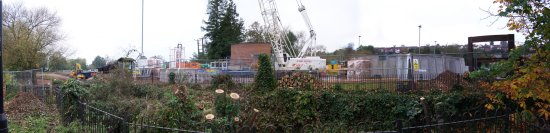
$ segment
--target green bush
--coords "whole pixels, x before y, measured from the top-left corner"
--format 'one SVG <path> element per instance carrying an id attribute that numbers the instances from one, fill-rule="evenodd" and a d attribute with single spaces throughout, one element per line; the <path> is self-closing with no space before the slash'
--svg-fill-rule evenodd
<path id="1" fill-rule="evenodd" d="M 345 127 L 357 127 L 372 130 L 389 130 L 394 129 L 395 124 L 395 120 L 400 119 L 406 121 L 422 121 L 424 116 L 428 116 L 432 118 L 438 118 L 445 121 L 455 120 L 459 113 L 472 112 L 477 110 L 481 110 L 486 99 L 483 94 L 473 93 L 436 93 L 424 94 L 430 114 L 425 114 L 420 100 L 420 96 L 416 94 L 400 94 L 388 92 L 352 92 L 324 90 L 317 90 L 313 91 L 290 89 L 277 89 L 272 92 L 258 98 L 252 106 L 257 107 L 261 110 L 267 110 L 257 119 L 263 124 L 270 124 L 282 126 L 294 125 L 295 126 L 313 125 L 317 126 L 321 125 Z"/>
<path id="2" fill-rule="evenodd" d="M 171 84 L 175 84 L 175 73 L 174 72 L 170 72 L 168 76 L 169 76 L 169 83 Z"/>
<path id="3" fill-rule="evenodd" d="M 189 96 L 185 99 L 180 99 L 172 93 L 166 92 L 163 101 L 164 105 L 156 113 L 153 120 L 156 120 L 156 124 L 161 125 L 167 127 L 175 127 L 184 129 L 195 128 L 200 124 L 202 116 L 202 112 L 195 106 L 195 101 L 193 97 Z M 143 119 L 149 119 L 148 117 Z"/>
<path id="4" fill-rule="evenodd" d="M 342 91 L 343 90 L 343 86 L 341 84 L 337 83 L 338 84 L 333 85 L 332 89 L 336 91 Z"/>
<path id="5" fill-rule="evenodd" d="M 12 99 L 19 91 L 19 89 L 13 75 L 9 74 L 4 74 L 3 76 L 4 84 L 6 88 L 5 93 L 6 98 L 4 99 L 8 100 Z"/>
<path id="6" fill-rule="evenodd" d="M 268 92 L 274 90 L 276 87 L 276 80 L 274 74 L 273 65 L 272 67 L 271 61 L 269 56 L 265 54 L 261 54 L 260 56 L 259 54 L 259 60 L 258 64 L 259 68 L 258 72 L 255 78 L 255 85 L 254 90 L 262 92 Z"/>
<path id="7" fill-rule="evenodd" d="M 239 106 L 237 102 L 233 99 L 229 97 L 226 93 L 222 93 L 220 94 L 216 94 L 214 109 L 215 108 L 216 117 L 217 116 L 221 118 L 227 117 L 231 118 L 237 116 L 238 116 L 240 109 L 239 111 Z"/>
<path id="8" fill-rule="evenodd" d="M 89 94 L 88 90 L 86 90 L 84 86 L 81 85 L 80 81 L 78 81 L 74 79 L 69 79 L 61 86 L 62 98 L 62 109 L 63 122 L 68 123 L 69 123 L 76 119 L 77 117 L 78 102 L 83 100 L 86 99 Z"/>
<path id="9" fill-rule="evenodd" d="M 212 84 L 211 88 L 216 89 L 221 88 L 219 87 L 229 90 L 235 89 L 236 85 L 233 81 L 231 75 L 225 74 L 217 74 L 219 75 L 212 76 Z"/>

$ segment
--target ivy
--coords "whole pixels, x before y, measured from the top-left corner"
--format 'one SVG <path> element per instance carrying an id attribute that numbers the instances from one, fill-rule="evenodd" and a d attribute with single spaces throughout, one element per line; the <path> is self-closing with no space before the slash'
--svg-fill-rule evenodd
<path id="1" fill-rule="evenodd" d="M 70 123 L 77 118 L 77 111 L 80 100 L 81 101 L 87 98 L 89 94 L 89 92 L 85 87 L 81 85 L 80 81 L 73 79 L 69 79 L 61 86 L 62 100 L 62 114 L 64 118 L 63 121 L 67 123 Z"/>

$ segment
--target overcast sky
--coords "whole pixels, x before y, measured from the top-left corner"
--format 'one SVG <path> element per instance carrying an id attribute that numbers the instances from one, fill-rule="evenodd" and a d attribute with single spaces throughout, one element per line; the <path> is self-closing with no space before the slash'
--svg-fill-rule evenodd
<path id="1" fill-rule="evenodd" d="M 344 47 L 351 42 L 357 44 L 361 35 L 361 45 L 373 45 L 377 47 L 387 47 L 404 45 L 413 46 L 418 46 L 418 25 L 422 25 L 421 32 L 421 45 L 432 44 L 436 41 L 440 44 L 467 44 L 467 37 L 494 34 L 516 34 L 516 41 L 522 42 L 524 37 L 520 34 L 505 28 L 506 19 L 502 19 L 491 25 L 496 18 L 482 19 L 489 15 L 480 9 L 490 9 L 493 0 L 302 0 L 305 6 L 317 35 L 317 44 L 326 46 L 328 51 Z M 141 50 L 141 0 L 4 0 L 4 4 L 22 2 L 27 8 L 44 7 L 57 12 L 62 21 L 61 30 L 67 39 L 60 43 L 74 50 L 75 54 L 71 58 L 82 57 L 86 58 L 89 65 L 95 56 L 108 56 L 112 58 L 117 58 L 123 55 L 123 50 L 132 47 Z M 184 44 L 186 57 L 190 57 L 198 49 L 195 40 L 205 35 L 200 26 L 204 26 L 203 21 L 208 17 L 206 13 L 207 0 L 145 0 L 144 21 L 144 52 L 146 56 L 160 55 L 168 59 L 169 48 L 174 47 L 179 43 Z M 308 31 L 297 7 L 296 0 L 278 0 L 277 4 L 283 25 L 290 27 L 293 31 Z M 247 27 L 255 21 L 263 23 L 257 0 L 234 0 L 237 6 L 237 10 Z M 495 5 L 491 9 L 496 9 Z"/>

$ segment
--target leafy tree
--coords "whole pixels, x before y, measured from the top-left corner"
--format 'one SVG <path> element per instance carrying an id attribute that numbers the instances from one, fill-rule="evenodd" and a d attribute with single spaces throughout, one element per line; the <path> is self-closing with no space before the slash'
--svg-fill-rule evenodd
<path id="1" fill-rule="evenodd" d="M 77 63 L 81 65 L 81 69 L 83 70 L 87 70 L 88 68 L 86 64 L 86 59 L 84 58 L 77 58 L 75 59 L 70 59 L 69 58 L 68 63 L 70 67 L 68 67 L 72 70 L 76 69 L 75 68 L 75 66 Z"/>
<path id="2" fill-rule="evenodd" d="M 425 44 L 427 45 L 421 47 L 420 52 L 420 54 L 428 54 L 432 53 L 431 50 L 432 52 L 431 46 L 429 44 Z"/>
<path id="3" fill-rule="evenodd" d="M 11 4 L 3 7 L 3 23 L 2 28 L 4 32 L 2 35 L 4 39 L 2 40 L 4 45 L 3 50 L 4 52 L 2 57 L 4 61 L 4 66 L 9 70 L 24 70 L 37 68 L 46 63 L 46 56 L 56 51 L 58 46 L 57 44 L 63 37 L 58 30 L 61 23 L 61 20 L 56 13 L 52 12 L 46 8 L 27 9 L 21 4 Z"/>
<path id="4" fill-rule="evenodd" d="M 486 108 L 492 108 L 505 106 L 510 107 L 517 106 L 526 111 L 546 118 L 550 118 L 550 68 L 550 31 L 550 23 L 547 22 L 550 20 L 550 5 L 547 1 L 533 0 L 495 0 L 495 3 L 499 5 L 498 16 L 509 18 L 508 25 L 509 29 L 524 33 L 526 36 L 524 45 L 513 50 L 509 55 L 509 59 L 492 65 L 490 70 L 483 70 L 472 73 L 473 76 L 477 73 L 489 73 L 489 79 L 493 79 L 497 76 L 505 79 L 502 80 L 488 80 L 483 83 L 483 87 L 492 92 L 487 94 L 490 99 L 491 97 L 492 104 L 487 104 Z M 512 104 L 505 101 L 512 101 Z"/>
<path id="5" fill-rule="evenodd" d="M 284 51 L 287 53 L 294 53 L 298 54 L 298 53 L 301 49 L 301 47 L 297 46 L 298 40 L 298 36 L 293 32 L 289 30 L 288 29 L 287 35 L 289 42 L 284 42 L 283 44 L 289 47 L 284 47 Z"/>
<path id="6" fill-rule="evenodd" d="M 106 61 L 105 58 L 104 58 L 100 56 L 96 56 L 94 60 L 92 62 L 91 67 L 94 68 L 98 68 L 102 67 L 106 65 Z"/>
<path id="7" fill-rule="evenodd" d="M 245 36 L 245 41 L 248 42 L 254 42 L 265 43 L 269 42 L 266 39 L 266 30 L 256 21 L 252 23 L 246 31 Z"/>
<path id="8" fill-rule="evenodd" d="M 453 45 L 442 46 L 442 52 L 447 53 L 455 54 L 463 52 L 461 48 L 461 45 L 455 44 L 451 44 Z"/>
<path id="9" fill-rule="evenodd" d="M 374 54 L 376 53 L 375 50 L 374 46 L 371 45 L 365 46 L 362 45 L 357 48 L 357 53 L 360 54 Z"/>
<path id="10" fill-rule="evenodd" d="M 60 53 L 58 52 L 54 52 L 49 58 L 49 69 L 52 70 L 64 70 L 68 69 L 69 65 L 66 58 Z"/>
<path id="11" fill-rule="evenodd" d="M 273 66 L 271 63 L 270 56 L 265 54 L 262 54 L 258 56 L 259 60 L 258 64 L 259 68 L 258 73 L 255 78 L 255 90 L 264 92 L 273 90 L 276 86 L 276 82 L 274 74 Z"/>
<path id="12" fill-rule="evenodd" d="M 207 45 L 207 57 L 213 59 L 217 59 L 226 57 L 230 56 L 230 46 L 233 44 L 242 42 L 244 40 L 243 29 L 243 20 L 239 18 L 239 15 L 236 11 L 236 6 L 232 0 L 209 0 L 207 13 L 209 16 L 208 20 L 204 22 L 207 26 L 202 27 L 202 30 L 207 32 L 204 36 L 210 40 Z"/>

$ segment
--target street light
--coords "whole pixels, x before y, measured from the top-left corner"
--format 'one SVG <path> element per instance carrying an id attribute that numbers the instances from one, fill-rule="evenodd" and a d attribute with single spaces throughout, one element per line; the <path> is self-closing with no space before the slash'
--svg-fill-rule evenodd
<path id="1" fill-rule="evenodd" d="M 419 45 L 418 50 L 418 54 L 420 54 L 420 49 L 421 47 L 420 36 L 421 38 L 420 34 L 421 36 L 420 32 L 421 34 L 420 30 L 421 32 L 421 27 L 423 26 L 420 25 L 418 26 L 419 30 L 419 35 L 418 33 L 419 37 L 418 43 Z"/>
<path id="2" fill-rule="evenodd" d="M 433 53 L 434 55 L 437 47 L 437 41 L 434 41 L 434 46 Z"/>
<path id="3" fill-rule="evenodd" d="M 8 131 L 8 127 L 7 122 L 8 122 L 7 118 L 5 114 L 4 105 L 4 89 L 1 89 L 0 92 L 0 133 L 7 133 Z M 3 81 L 3 72 L 2 52 L 2 28 L 0 28 L 0 81 Z M 2 0 L 0 0 L 0 11 L 4 11 L 2 9 Z M 3 22 L 2 18 L 2 14 L 0 14 L 0 22 Z M 0 86 L 4 86 L 4 82 L 0 82 Z"/>
<path id="4" fill-rule="evenodd" d="M 361 46 L 361 36 L 359 34 L 358 39 L 359 37 L 358 45 Z"/>

